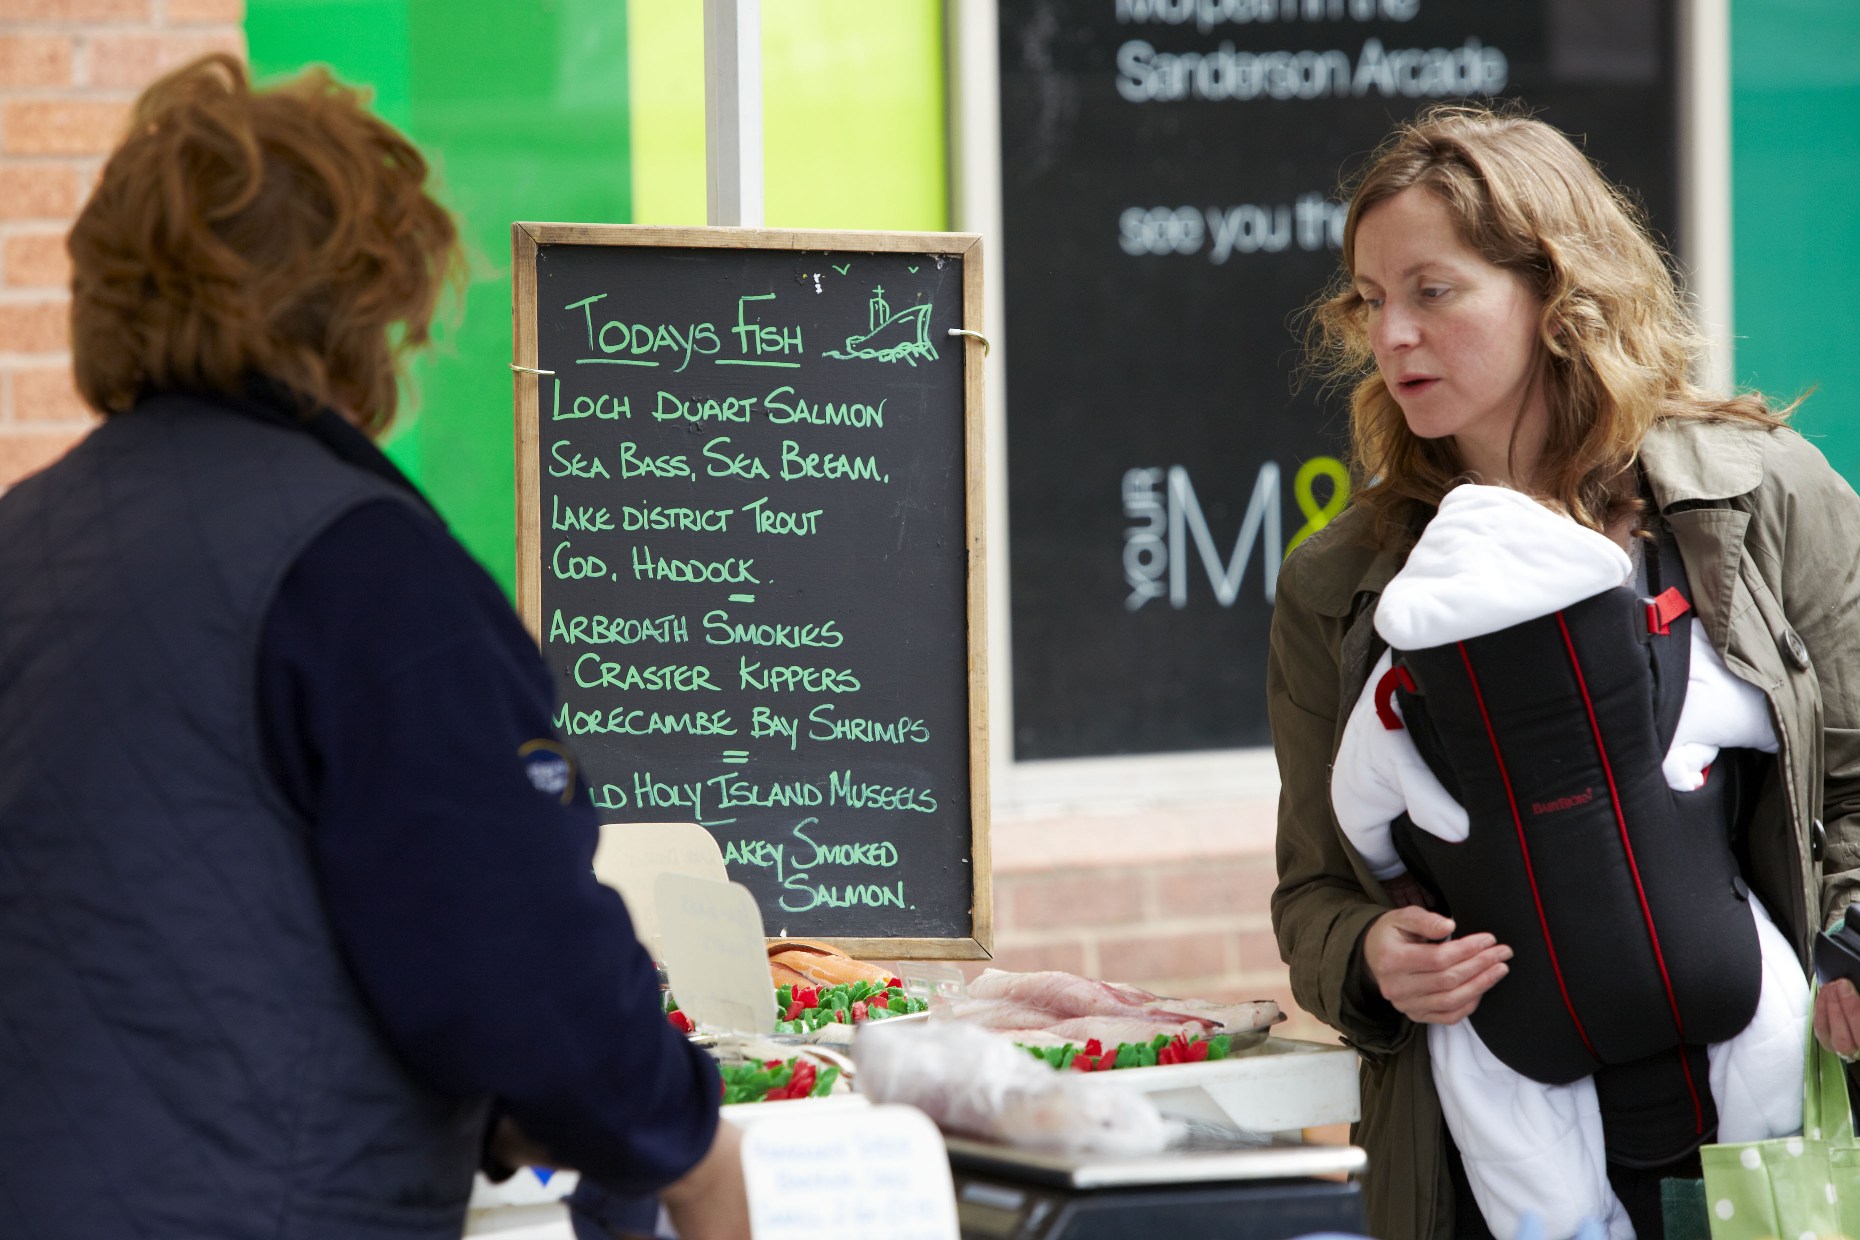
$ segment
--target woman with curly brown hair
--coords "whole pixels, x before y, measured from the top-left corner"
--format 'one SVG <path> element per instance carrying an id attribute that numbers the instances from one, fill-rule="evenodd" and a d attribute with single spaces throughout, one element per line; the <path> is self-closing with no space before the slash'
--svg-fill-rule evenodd
<path id="1" fill-rule="evenodd" d="M 1696 1173 L 1698 1145 L 1714 1138 L 1707 1049 L 1754 1010 L 1765 908 L 1794 975 L 1806 968 L 1813 935 L 1860 893 L 1860 580 L 1860 500 L 1759 395 L 1717 398 L 1690 381 L 1699 346 L 1663 259 L 1630 206 L 1561 133 L 1527 117 L 1450 106 L 1401 127 L 1374 156 L 1352 192 L 1338 285 L 1314 312 L 1313 358 L 1351 386 L 1354 500 L 1342 517 L 1294 551 L 1280 576 L 1268 672 L 1269 705 L 1282 777 L 1274 922 L 1299 1003 L 1339 1030 L 1363 1057 L 1363 1117 L 1356 1136 L 1372 1156 L 1366 1191 L 1372 1233 L 1434 1238 L 1488 1235 L 1465 1168 L 1492 1151 L 1459 1148 L 1443 1112 L 1426 1029 L 1470 1024 L 1527 1065 L 1552 1045 L 1574 1050 L 1535 1079 L 1557 1084 L 1592 1073 L 1620 1229 L 1658 1236 L 1660 1178 Z M 1402 580 L 1489 555 L 1499 527 L 1446 519 L 1483 498 L 1534 523 L 1549 520 L 1617 567 L 1596 599 L 1646 599 L 1645 631 L 1600 651 L 1637 691 L 1639 766 L 1630 770 L 1588 654 L 1576 594 L 1543 622 L 1547 646 L 1509 609 L 1526 583 L 1501 575 L 1478 602 L 1504 618 L 1482 628 L 1423 588 L 1392 604 Z M 1695 656 L 1756 704 L 1756 727 L 1773 748 L 1727 749 L 1684 794 L 1662 779 L 1661 755 L 1688 686 L 1682 637 L 1676 679 L 1653 652 L 1684 614 Z M 1394 818 L 1394 854 L 1378 857 L 1340 823 L 1338 787 L 1360 773 L 1348 741 L 1353 715 L 1412 747 L 1412 791 L 1428 783 L 1460 819 L 1423 828 L 1419 812 Z M 1840 982 L 1816 996 L 1815 1032 L 1838 1053 L 1860 1051 L 1860 998 Z M 1403 642 L 1417 612 L 1431 608 L 1434 638 Z M 1591 823 L 1604 847 L 1578 852 L 1575 823 Z M 1618 1012 L 1641 1001 L 1648 1015 L 1619 1028 Z M 1686 920 L 1686 908 L 1739 909 Z"/>
<path id="2" fill-rule="evenodd" d="M 151 86 L 72 232 L 74 364 L 79 388 L 105 420 L 63 459 L 0 496 L 0 1136 L 0 1232 L 8 1235 L 457 1237 L 475 1168 L 521 1148 L 624 1195 L 660 1192 L 685 1237 L 748 1234 L 735 1130 L 718 1122 L 716 1069 L 661 1019 L 656 975 L 619 901 L 590 872 L 597 826 L 568 754 L 552 734 L 552 680 L 500 592 L 370 439 L 394 417 L 405 354 L 426 344 L 439 295 L 460 268 L 455 223 L 430 194 L 421 153 L 321 71 L 257 92 L 232 58 L 214 55 Z"/>

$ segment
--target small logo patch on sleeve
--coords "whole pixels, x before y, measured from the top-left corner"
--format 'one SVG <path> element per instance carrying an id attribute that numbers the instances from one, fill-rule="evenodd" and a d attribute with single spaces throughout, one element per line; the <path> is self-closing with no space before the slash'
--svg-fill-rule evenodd
<path id="1" fill-rule="evenodd" d="M 559 743 L 552 739 L 540 738 L 523 743 L 517 750 L 528 780 L 537 791 L 556 798 L 564 805 L 571 804 L 575 790 L 575 764 L 572 755 Z"/>

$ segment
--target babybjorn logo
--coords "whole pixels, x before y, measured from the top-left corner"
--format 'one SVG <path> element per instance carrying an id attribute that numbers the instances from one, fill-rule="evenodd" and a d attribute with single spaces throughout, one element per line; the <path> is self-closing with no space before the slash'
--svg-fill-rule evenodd
<path id="1" fill-rule="evenodd" d="M 1590 803 L 1594 797 L 1593 788 L 1585 788 L 1582 792 L 1574 795 L 1560 797 L 1549 801 L 1532 803 L 1533 815 L 1542 815 L 1562 811 Z"/>

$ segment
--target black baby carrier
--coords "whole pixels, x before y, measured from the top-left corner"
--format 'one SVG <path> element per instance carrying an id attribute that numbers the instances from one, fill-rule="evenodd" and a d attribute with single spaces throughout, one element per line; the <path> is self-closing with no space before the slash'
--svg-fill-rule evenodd
<path id="1" fill-rule="evenodd" d="M 1377 689 L 1385 724 L 1395 722 L 1385 703 L 1394 695 L 1421 757 L 1468 814 L 1471 832 L 1463 842 L 1449 843 L 1399 818 L 1393 836 L 1402 860 L 1464 935 L 1487 931 L 1514 951 L 1508 975 L 1484 995 L 1470 1020 L 1492 1054 L 1523 1076 L 1553 1085 L 1595 1075 L 1611 1160 L 1654 1166 L 1685 1154 L 1716 1128 L 1704 1047 L 1740 1033 L 1755 1013 L 1761 985 L 1760 943 L 1732 846 L 1744 776 L 1740 751 L 1722 751 L 1697 791 L 1669 789 L 1661 771 L 1686 694 L 1693 616 L 1671 540 L 1649 557 L 1652 599 L 1625 585 L 1496 633 L 1427 649 L 1394 652 L 1394 668 Z"/>

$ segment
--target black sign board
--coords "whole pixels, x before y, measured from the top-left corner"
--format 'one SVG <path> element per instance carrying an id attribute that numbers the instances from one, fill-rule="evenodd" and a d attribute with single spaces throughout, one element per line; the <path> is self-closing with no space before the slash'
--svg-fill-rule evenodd
<path id="1" fill-rule="evenodd" d="M 1671 242 L 1678 199 L 1674 0 L 1004 0 L 999 6 L 1014 754 L 1027 759 L 1267 745 L 1262 675 L 1277 565 L 1291 545 L 1343 507 L 1345 401 L 1290 384 L 1300 356 L 1293 318 L 1334 275 L 1343 216 L 1338 183 L 1393 127 L 1429 104 L 1466 96 L 1516 99 L 1581 141 L 1610 177 L 1641 199 L 1656 230 Z"/>
<path id="2" fill-rule="evenodd" d="M 769 934 L 833 939 L 855 953 L 887 958 L 984 955 L 989 939 L 980 485 L 980 344 L 962 335 L 980 316 L 980 246 L 975 236 L 516 224 L 513 233 L 518 368 L 517 382 L 519 606 L 555 674 L 563 704 L 556 723 L 577 754 L 604 822 L 698 822 L 713 832 L 732 877 L 755 893 Z"/>

